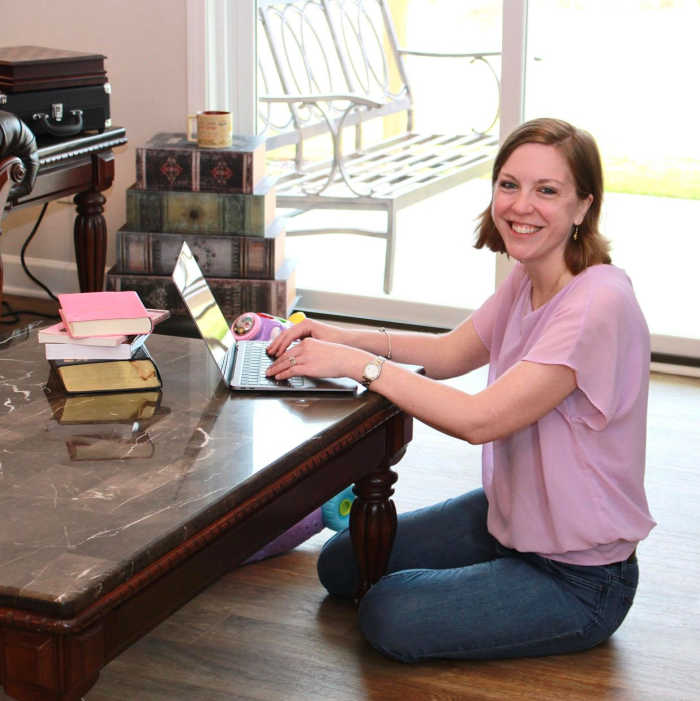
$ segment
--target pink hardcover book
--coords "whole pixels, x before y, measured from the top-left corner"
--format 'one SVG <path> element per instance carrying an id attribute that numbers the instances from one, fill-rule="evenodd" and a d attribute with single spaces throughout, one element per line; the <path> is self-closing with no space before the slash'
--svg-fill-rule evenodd
<path id="1" fill-rule="evenodd" d="M 38 330 L 37 340 L 41 343 L 83 345 L 89 346 L 114 347 L 125 343 L 129 340 L 129 336 L 124 334 L 101 336 L 91 336 L 76 338 L 70 336 L 62 322 L 58 322 L 54 324 Z M 155 309 L 146 309 L 147 314 L 151 317 L 154 326 L 160 322 L 170 317 L 170 312 L 167 310 Z"/>
<path id="2" fill-rule="evenodd" d="M 137 293 L 133 290 L 59 294 L 58 298 L 60 306 L 59 313 L 68 332 L 74 338 L 123 334 L 127 335 L 148 333 L 152 331 L 153 323 Z"/>

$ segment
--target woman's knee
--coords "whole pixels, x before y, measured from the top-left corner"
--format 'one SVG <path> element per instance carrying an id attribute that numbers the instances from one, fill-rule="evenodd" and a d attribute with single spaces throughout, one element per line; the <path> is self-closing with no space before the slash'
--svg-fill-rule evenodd
<path id="1" fill-rule="evenodd" d="M 420 656 L 415 648 L 420 644 L 420 634 L 416 627 L 417 621 L 410 611 L 410 605 L 407 606 L 406 598 L 397 592 L 398 581 L 408 572 L 385 576 L 367 592 L 361 601 L 358 610 L 358 623 L 360 630 L 370 645 L 383 654 L 402 662 L 411 662 L 417 660 Z"/>
<path id="2" fill-rule="evenodd" d="M 352 597 L 356 589 L 358 578 L 348 530 L 336 534 L 325 543 L 322 549 L 317 562 L 317 571 L 320 582 L 330 594 L 343 597 Z"/>

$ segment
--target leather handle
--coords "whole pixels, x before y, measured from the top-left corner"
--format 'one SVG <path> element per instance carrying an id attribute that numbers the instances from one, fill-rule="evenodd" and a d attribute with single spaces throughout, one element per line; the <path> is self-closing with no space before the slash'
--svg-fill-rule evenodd
<path id="1" fill-rule="evenodd" d="M 40 124 L 44 131 L 54 136 L 64 137 L 76 135 L 83 131 L 84 123 L 82 110 L 72 110 L 71 115 L 76 118 L 76 122 L 64 123 L 53 122 L 48 114 L 44 113 L 37 113 L 33 115 L 33 119 Z"/>

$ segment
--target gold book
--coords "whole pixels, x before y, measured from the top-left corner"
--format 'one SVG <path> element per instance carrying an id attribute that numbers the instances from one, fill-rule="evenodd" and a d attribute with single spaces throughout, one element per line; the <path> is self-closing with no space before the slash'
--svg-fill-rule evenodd
<path id="1" fill-rule="evenodd" d="M 61 360 L 49 360 L 51 367 L 63 390 L 70 394 L 131 391 L 136 390 L 158 389 L 162 387 L 161 376 L 155 363 L 143 344 L 129 360 L 91 360 L 83 361 Z"/>

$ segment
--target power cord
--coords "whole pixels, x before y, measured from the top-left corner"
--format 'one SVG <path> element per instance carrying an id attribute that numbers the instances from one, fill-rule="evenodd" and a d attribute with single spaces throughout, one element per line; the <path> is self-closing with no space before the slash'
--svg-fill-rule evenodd
<path id="1" fill-rule="evenodd" d="M 30 233 L 24 243 L 21 249 L 20 256 L 21 265 L 27 276 L 45 291 L 53 300 L 59 301 L 55 294 L 42 282 L 35 277 L 29 270 L 26 263 L 26 251 L 29 244 L 37 232 L 48 206 L 48 201 L 43 206 L 39 215 Z M 52 319 L 58 319 L 57 314 L 48 314 L 31 310 L 13 310 L 10 304 L 3 300 L 2 308 L 8 310 L 0 313 L 0 324 L 9 325 L 13 325 L 19 323 L 19 317 L 23 314 L 27 314 Z M 11 318 L 8 320 L 3 320 L 7 317 Z"/>

